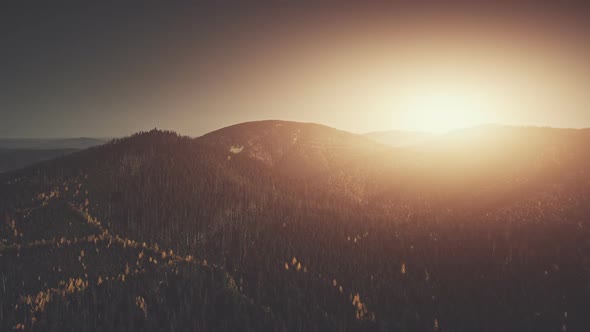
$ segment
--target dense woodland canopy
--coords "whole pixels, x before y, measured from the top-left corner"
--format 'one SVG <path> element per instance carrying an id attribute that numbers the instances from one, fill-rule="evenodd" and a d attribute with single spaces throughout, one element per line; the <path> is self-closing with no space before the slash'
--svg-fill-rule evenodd
<path id="1" fill-rule="evenodd" d="M 590 323 L 590 158 L 586 151 L 590 138 L 589 130 L 487 126 L 452 133 L 414 147 L 390 148 L 360 136 L 318 125 L 277 121 L 242 123 L 195 139 L 160 130 L 145 132 L 0 176 L 0 329 L 174 330 L 407 331 L 584 331 Z"/>

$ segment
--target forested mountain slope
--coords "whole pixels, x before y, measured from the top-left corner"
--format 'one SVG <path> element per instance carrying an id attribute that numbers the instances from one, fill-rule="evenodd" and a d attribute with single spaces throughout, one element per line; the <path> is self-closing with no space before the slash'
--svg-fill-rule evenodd
<path id="1" fill-rule="evenodd" d="M 4 274 L 13 276 L 30 271 L 30 263 L 14 264 L 28 256 L 20 251 L 41 236 L 59 238 L 72 227 L 62 223 L 75 213 L 96 218 L 108 233 L 134 242 L 160 258 L 164 247 L 184 263 L 188 255 L 201 264 L 178 272 L 182 278 L 204 278 L 202 269 L 215 267 L 214 275 L 226 275 L 237 295 L 252 305 L 247 314 L 239 308 L 238 323 L 247 317 L 264 317 L 262 325 L 249 325 L 252 329 L 426 331 L 537 331 L 581 328 L 589 323 L 585 310 L 590 300 L 590 224 L 590 174 L 590 159 L 583 150 L 590 142 L 589 131 L 540 128 L 485 127 L 451 133 L 432 143 L 399 150 L 384 146 L 363 137 L 319 125 L 277 121 L 261 121 L 227 127 L 195 139 L 157 130 L 139 134 L 1 176 L 0 212 L 4 219 L 2 258 L 10 261 Z M 142 287 L 169 275 L 167 271 L 142 274 Z M 212 309 L 213 323 L 197 318 L 198 324 L 221 324 L 228 310 Z M 120 253 L 108 257 L 135 257 L 136 252 L 124 247 Z M 28 290 L 23 286 L 14 286 L 13 300 Z M 88 226 L 80 227 L 78 238 L 90 236 Z M 148 306 L 159 299 L 157 294 L 150 298 L 142 295 Z M 129 329 L 143 325 L 140 314 L 133 325 Z M 199 293 L 214 286 L 204 281 Z M 41 216 L 26 215 L 33 208 Z M 159 316 L 158 321 L 169 322 L 170 317 Z M 216 325 L 210 329 L 221 330 L 229 327 Z M 100 295 L 107 299 L 114 295 L 107 292 Z M 169 310 L 185 310 L 184 304 Z M 30 218 L 46 221 L 33 224 Z M 135 297 L 124 300 L 134 305 Z M 20 315 L 9 322 L 21 322 Z M 102 309 L 91 307 L 89 314 Z M 165 269 L 175 269 L 174 261 Z"/>

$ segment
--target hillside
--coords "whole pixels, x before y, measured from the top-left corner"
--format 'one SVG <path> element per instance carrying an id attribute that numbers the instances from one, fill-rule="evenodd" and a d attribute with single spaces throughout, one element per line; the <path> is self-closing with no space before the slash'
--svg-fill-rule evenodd
<path id="1" fill-rule="evenodd" d="M 327 172 L 375 152 L 388 150 L 388 148 L 363 137 L 343 131 L 317 124 L 309 123 L 301 123 L 273 120 L 244 123 L 220 129 L 207 134 L 199 138 L 198 141 L 228 149 L 228 158 L 235 157 L 239 154 L 258 161 L 269 167 L 279 175 L 294 178 L 310 177 Z"/>
<path id="2" fill-rule="evenodd" d="M 232 294 L 251 304 L 236 304 L 239 325 L 260 315 L 267 326 L 250 325 L 251 329 L 419 331 L 526 331 L 575 330 L 589 323 L 584 304 L 589 302 L 590 252 L 588 216 L 590 212 L 590 159 L 583 148 L 590 143 L 589 131 L 542 128 L 486 127 L 451 133 L 430 144 L 401 149 L 384 146 L 363 137 L 320 125 L 278 121 L 264 121 L 233 125 L 194 139 L 163 131 L 145 132 L 0 176 L 0 216 L 4 216 L 2 254 L 4 273 L 15 282 L 34 269 L 37 254 L 26 253 L 40 237 L 60 239 L 68 234 L 79 239 L 106 232 L 89 250 L 107 263 L 87 263 L 89 286 L 104 264 L 138 266 L 136 245 L 157 257 L 175 257 L 158 272 L 141 272 L 141 281 L 133 289 L 150 289 L 176 272 L 176 260 L 189 268 L 179 268 L 180 284 L 200 277 L 198 293 L 214 287 L 234 289 Z M 175 315 L 195 307 L 211 310 L 213 322 L 189 316 L 173 324 L 168 316 L 155 315 L 162 327 L 173 331 L 175 324 L 222 324 L 229 312 L 188 301 L 171 307 Z M 63 247 L 51 240 L 54 258 L 73 257 L 73 263 L 64 263 L 62 268 L 83 262 L 75 241 Z M 40 290 L 27 284 L 11 287 L 14 292 L 2 306 L 14 305 L 14 300 Z M 104 255 L 109 249 L 100 246 L 112 239 L 123 239 L 120 252 Z M 31 316 L 9 316 L 7 308 L 1 311 L 11 324 L 32 323 Z M 150 292 L 140 294 L 149 308 L 160 305 L 160 296 Z M 130 330 L 148 323 L 138 310 Z M 121 300 L 135 309 L 137 292 Z M 211 283 L 209 268 L 225 283 Z M 114 293 L 100 291 L 102 300 L 112 299 Z M 213 330 L 231 330 L 230 326 L 208 325 Z M 64 306 L 46 306 L 60 312 Z M 104 314 L 105 322 L 118 319 Z M 185 262 L 189 256 L 200 264 Z M 89 306 L 85 299 L 75 305 Z M 104 309 L 84 307 L 91 312 Z M 94 293 L 81 289 L 81 295 Z M 59 288 L 55 283 L 44 287 Z"/>
<path id="3" fill-rule="evenodd" d="M 4 330 L 135 330 L 159 330 L 181 326 L 204 330 L 284 330 L 284 325 L 269 312 L 241 294 L 233 278 L 217 267 L 195 257 L 177 255 L 171 250 L 121 237 L 112 233 L 97 219 L 88 213 L 83 183 L 66 183 L 73 191 L 61 188 L 37 195 L 32 202 L 14 212 L 1 226 L 0 257 L 3 295 L 0 299 L 0 327 Z M 231 316 L 219 316 L 220 309 Z"/>

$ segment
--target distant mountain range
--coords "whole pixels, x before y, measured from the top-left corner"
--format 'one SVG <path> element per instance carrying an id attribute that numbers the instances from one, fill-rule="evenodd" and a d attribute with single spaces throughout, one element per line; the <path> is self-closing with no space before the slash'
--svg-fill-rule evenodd
<path id="1" fill-rule="evenodd" d="M 50 138 L 46 139 L 40 138 L 0 138 L 0 148 L 5 149 L 18 149 L 41 150 L 75 149 L 83 149 L 102 144 L 108 141 L 108 139 L 90 138 Z"/>
<path id="2" fill-rule="evenodd" d="M 66 155 L 76 151 L 105 143 L 105 139 L 83 138 L 53 139 L 28 139 L 6 138 L 0 138 L 0 173 L 25 167 L 44 160 L 47 160 Z"/>
<path id="3" fill-rule="evenodd" d="M 81 330 L 175 330 L 187 326 L 194 330 L 345 331 L 533 331 L 583 330 L 590 322 L 586 309 L 590 299 L 590 157 L 590 130 L 495 126 L 485 126 L 452 132 L 418 144 L 406 144 L 403 138 L 425 137 L 412 134 L 381 134 L 405 143 L 385 143 L 318 124 L 281 121 L 255 121 L 231 126 L 194 138 L 158 130 L 143 132 L 0 175 L 0 273 L 5 287 L 0 288 L 0 331 L 20 326 L 42 330 L 70 328 Z"/>

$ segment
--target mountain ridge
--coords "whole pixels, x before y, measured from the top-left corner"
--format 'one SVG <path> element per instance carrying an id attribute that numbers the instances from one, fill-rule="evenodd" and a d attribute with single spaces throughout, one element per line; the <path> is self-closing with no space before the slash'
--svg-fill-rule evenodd
<path id="1" fill-rule="evenodd" d="M 232 289 L 256 305 L 251 310 L 268 308 L 280 330 L 344 330 L 343 322 L 359 330 L 431 330 L 435 322 L 451 330 L 469 331 L 485 325 L 492 329 L 525 330 L 531 326 L 541 331 L 560 325 L 563 312 L 568 311 L 570 328 L 587 324 L 579 304 L 590 298 L 590 290 L 581 282 L 590 276 L 590 261 L 583 253 L 589 251 L 587 217 L 590 212 L 590 159 L 583 153 L 590 140 L 586 131 L 537 130 L 515 129 L 489 130 L 476 139 L 469 132 L 458 135 L 469 139 L 465 145 L 455 145 L 456 136 L 436 146 L 393 148 L 372 142 L 367 138 L 316 125 L 280 122 L 256 122 L 222 129 L 207 137 L 192 138 L 161 130 L 143 132 L 0 176 L 0 212 L 5 258 L 19 263 L 18 246 L 26 247 L 35 234 L 53 233 L 57 239 L 82 226 L 67 207 L 76 206 L 118 237 L 151 247 L 166 248 L 166 255 L 192 256 L 216 266 L 233 281 Z M 148 285 L 162 281 L 160 274 L 148 274 L 140 279 Z M 9 265 L 3 265 L 14 283 L 22 276 Z M 22 251 L 22 267 L 33 265 L 36 259 Z M 142 294 L 149 308 L 157 305 L 158 297 Z M 25 216 L 31 204 L 41 204 L 37 214 Z M 210 312 L 217 321 L 223 321 L 223 310 Z M 477 305 L 485 302 L 491 311 L 481 312 Z M 43 206 L 46 196 L 59 205 Z M 103 265 L 88 265 L 90 275 Z M 201 278 L 184 271 L 181 278 Z M 17 286 L 15 298 L 28 287 Z M 187 310 L 197 303 L 183 302 Z M 146 321 L 138 310 L 138 322 Z M 250 154 L 250 149 L 269 158 Z"/>

